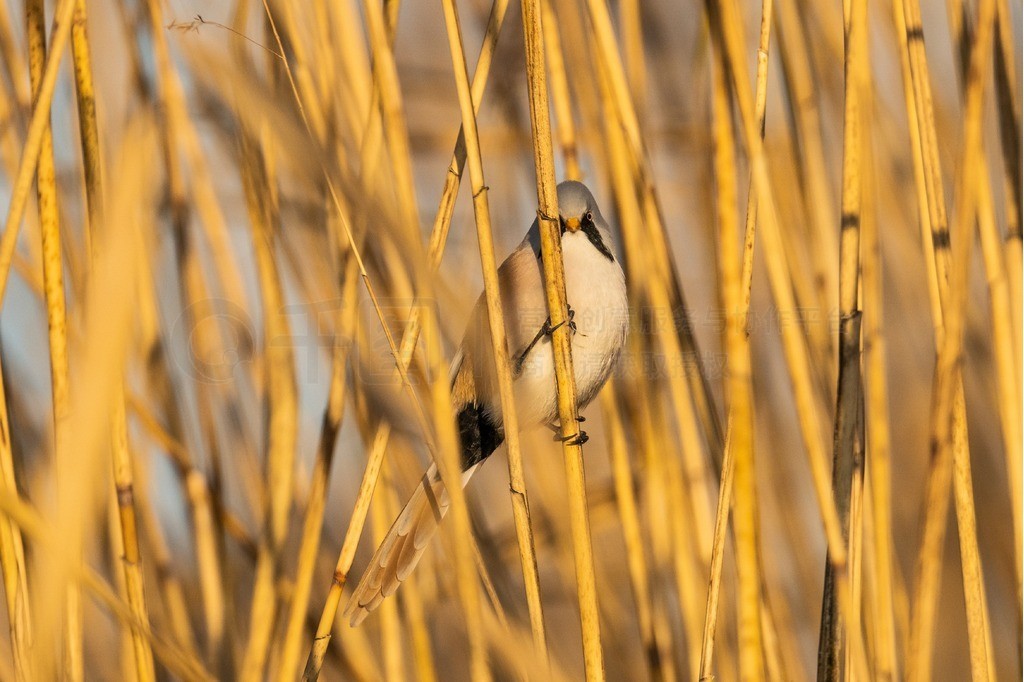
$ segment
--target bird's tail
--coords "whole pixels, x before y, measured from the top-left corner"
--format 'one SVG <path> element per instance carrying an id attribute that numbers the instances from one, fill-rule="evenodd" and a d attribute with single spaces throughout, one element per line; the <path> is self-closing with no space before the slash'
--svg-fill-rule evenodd
<path id="1" fill-rule="evenodd" d="M 394 593 L 415 567 L 450 505 L 450 498 L 438 471 L 436 464 L 432 464 L 423 476 L 415 490 L 376 551 L 364 572 L 346 608 L 344 617 L 350 620 L 351 626 L 357 626 L 388 596 Z M 462 472 L 461 481 L 463 488 L 480 464 L 476 464 Z"/>

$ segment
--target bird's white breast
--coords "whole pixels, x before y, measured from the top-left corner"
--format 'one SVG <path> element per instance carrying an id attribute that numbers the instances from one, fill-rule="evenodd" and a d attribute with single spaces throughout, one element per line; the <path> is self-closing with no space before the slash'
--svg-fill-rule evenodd
<path id="1" fill-rule="evenodd" d="M 576 331 L 572 336 L 572 354 L 578 401 L 581 407 L 589 403 L 608 377 L 623 344 L 628 326 L 628 310 L 624 274 L 617 261 L 610 260 L 596 249 L 581 232 L 565 234 L 562 241 L 567 301 L 574 312 Z M 528 355 L 516 385 L 517 404 L 521 422 L 525 425 L 554 421 L 557 414 L 557 395 L 555 386 L 553 356 L 549 338 L 544 338 Z M 523 298 L 531 300 L 525 307 L 534 311 L 528 319 L 514 319 L 511 326 L 521 327 L 518 336 L 531 338 L 547 317 L 540 261 L 535 260 L 534 276 L 529 278 L 532 292 Z M 514 314 L 506 311 L 506 319 Z"/>

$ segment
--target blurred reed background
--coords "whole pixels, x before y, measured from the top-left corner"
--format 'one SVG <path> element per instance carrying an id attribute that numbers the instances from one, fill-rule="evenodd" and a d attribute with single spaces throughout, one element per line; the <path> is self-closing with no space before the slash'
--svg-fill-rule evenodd
<path id="1" fill-rule="evenodd" d="M 405 1 L 9 0 L 0 4 L 0 195 L 6 218 L 1 239 L 0 545 L 6 617 L 0 679 L 296 679 L 490 679 L 1017 679 L 1021 674 L 1021 3 L 1008 0 L 689 0 Z M 553 177 L 584 179 L 618 230 L 634 313 L 629 341 L 615 377 L 585 414 L 591 439 L 584 448 L 592 562 L 579 523 L 584 496 L 545 429 L 522 432 L 521 459 L 500 452 L 481 470 L 413 577 L 358 630 L 340 620 L 348 591 L 428 461 L 428 442 L 445 462 L 453 442 L 446 371 L 483 281 L 479 264 L 502 259 L 520 241 Z"/>

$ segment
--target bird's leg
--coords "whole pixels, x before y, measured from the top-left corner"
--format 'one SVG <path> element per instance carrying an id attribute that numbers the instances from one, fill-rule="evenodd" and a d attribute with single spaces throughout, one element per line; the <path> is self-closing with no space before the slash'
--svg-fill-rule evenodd
<path id="1" fill-rule="evenodd" d="M 525 348 L 522 352 L 518 354 L 514 360 L 513 367 L 514 376 L 518 377 L 521 373 L 523 365 L 528 354 L 541 339 L 552 334 L 557 329 L 566 323 L 564 321 L 552 327 L 550 317 L 548 317 L 534 338 Z M 572 321 L 569 326 L 572 326 Z"/>

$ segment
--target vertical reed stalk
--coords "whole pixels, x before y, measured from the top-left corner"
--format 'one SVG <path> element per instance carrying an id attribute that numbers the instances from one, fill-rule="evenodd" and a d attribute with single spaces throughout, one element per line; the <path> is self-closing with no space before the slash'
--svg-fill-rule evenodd
<path id="1" fill-rule="evenodd" d="M 31 664 L 32 643 L 31 605 L 28 590 L 24 546 L 21 530 L 17 524 L 5 516 L 0 516 L 0 566 L 3 572 L 4 591 L 11 642 L 14 673 L 18 682 L 27 682 L 33 679 Z M 0 489 L 5 497 L 17 498 L 18 494 L 12 449 L 10 424 L 2 368 L 0 366 Z"/>
<path id="2" fill-rule="evenodd" d="M 47 148 L 52 158 L 52 139 L 50 135 L 50 110 L 61 59 L 70 35 L 75 0 L 62 0 L 55 9 L 49 56 L 44 69 L 42 63 L 43 55 L 39 56 L 39 68 L 41 76 L 32 88 L 32 114 L 16 175 L 11 184 L 11 194 L 5 220 L 3 234 L 0 238 L 0 306 L 4 299 L 10 267 L 17 244 L 17 239 L 33 179 Z"/>
<path id="3" fill-rule="evenodd" d="M 863 124 L 868 118 L 862 109 L 867 75 L 867 0 L 847 0 L 846 4 L 843 162 L 839 262 L 840 285 L 839 290 L 839 372 L 834 433 L 833 490 L 844 536 L 850 544 L 859 530 L 851 530 L 851 514 L 854 483 L 861 480 L 863 468 L 863 443 L 861 355 L 861 312 L 858 308 L 859 281 L 861 264 L 860 237 L 862 214 L 862 180 L 864 169 Z M 840 680 L 844 631 L 848 627 L 860 627 L 852 617 L 846 624 L 840 617 L 831 561 L 827 561 L 818 654 L 818 680 Z M 853 599 L 854 613 L 860 610 Z M 851 570 L 855 582 L 858 575 Z"/>
<path id="4" fill-rule="evenodd" d="M 569 330 L 564 323 L 567 319 L 564 272 L 562 263 L 555 176 L 550 125 L 544 45 L 540 1 L 523 0 L 522 5 L 534 159 L 536 173 L 541 252 L 550 322 L 553 327 L 552 344 L 557 384 L 558 408 L 566 470 L 572 539 L 573 543 L 586 675 L 588 680 L 604 679 L 604 670 L 593 556 L 587 507 L 581 445 L 572 438 L 579 433 L 579 426 Z"/>
<path id="5" fill-rule="evenodd" d="M 149 623 L 146 604 L 136 519 L 132 465 L 128 441 L 127 422 L 123 390 L 116 395 L 112 422 L 113 440 L 113 475 L 116 494 L 118 530 L 120 534 L 122 552 L 120 558 L 126 596 L 132 614 L 141 623 Z M 140 682 L 148 682 L 155 679 L 152 651 L 150 644 L 139 629 L 131 627 L 131 640 L 135 677 Z"/>
<path id="6" fill-rule="evenodd" d="M 869 575 L 874 585 L 871 604 L 876 643 L 873 660 L 875 676 L 883 682 L 898 680 L 898 655 L 894 595 L 894 554 L 892 524 L 891 442 L 889 416 L 889 396 L 887 374 L 887 341 L 883 307 L 884 266 L 875 198 L 874 184 L 870 176 L 864 181 L 861 230 L 863 323 L 862 329 L 865 385 L 866 421 L 865 425 L 866 467 L 869 475 L 868 508 L 871 514 L 871 535 L 867 544 L 872 551 Z M 869 167 L 874 167 L 870 129 L 865 131 L 865 151 Z"/>
<path id="7" fill-rule="evenodd" d="M 727 447 L 724 456 L 715 529 L 717 533 L 712 549 L 712 571 L 706 610 L 699 679 L 710 679 L 724 545 L 724 531 L 730 506 L 735 502 L 737 508 L 734 520 L 738 572 L 739 636 L 740 670 L 745 679 L 764 679 L 762 641 L 757 597 L 756 524 L 752 438 L 753 417 L 750 404 L 749 349 L 737 336 L 737 329 L 745 337 L 746 315 L 742 308 L 741 257 L 738 243 L 737 188 L 731 106 L 724 58 L 719 45 L 712 58 L 712 105 L 718 249 L 718 268 L 720 279 L 720 297 L 725 319 L 723 343 L 727 359 L 726 385 L 728 398 Z M 743 487 L 734 499 L 732 491 L 738 481 Z M 759 92 L 764 87 L 760 79 L 757 84 Z"/>
<path id="8" fill-rule="evenodd" d="M 519 428 L 503 308 L 491 227 L 490 211 L 484 177 L 482 157 L 458 14 L 454 0 L 442 0 L 461 113 L 472 191 L 492 348 L 497 376 L 508 460 L 510 494 L 534 644 L 539 655 L 546 660 L 547 650 L 535 546 L 532 529 L 519 435 Z"/>
<path id="9" fill-rule="evenodd" d="M 630 268 L 631 272 L 647 272 L 647 277 L 636 277 L 645 289 L 659 349 L 670 367 L 682 367 L 683 373 L 671 371 L 665 373 L 676 418 L 675 423 L 680 442 L 681 476 L 669 479 L 669 508 L 677 526 L 686 513 L 695 520 L 687 526 L 693 529 L 693 546 L 703 572 L 709 564 L 712 526 L 709 481 L 701 432 L 716 464 L 720 458 L 720 431 L 709 384 L 701 362 L 690 359 L 700 357 L 674 267 L 669 256 L 669 247 L 642 145 L 639 124 L 625 80 L 624 70 L 615 41 L 607 6 L 603 0 L 591 0 L 588 7 L 594 33 L 594 51 L 602 85 L 602 101 L 607 108 L 605 115 L 624 128 L 622 151 L 628 151 L 621 170 L 616 170 L 617 182 L 626 186 L 619 193 L 619 201 L 631 207 L 624 214 L 643 216 L 639 219 L 621 221 L 627 247 L 627 258 L 649 254 L 654 260 L 642 268 Z M 683 613 L 689 616 L 691 624 L 699 622 L 695 604 L 684 597 L 686 590 L 681 589 L 677 595 Z M 680 472 L 680 465 L 673 459 L 665 462 L 669 475 Z M 696 636 L 689 640 L 692 649 L 694 673 L 697 665 Z M 678 576 L 683 551 L 682 545 L 674 558 Z M 686 483 L 686 494 L 675 484 L 680 478 Z M 619 136 L 619 131 L 610 132 L 609 138 Z M 689 510 L 681 510 L 681 504 L 689 504 Z M 634 175 L 626 179 L 627 170 Z"/>
<path id="10" fill-rule="evenodd" d="M 575 126 L 572 108 L 572 97 L 569 89 L 557 15 L 552 4 L 553 0 L 542 0 L 542 24 L 546 49 L 547 66 L 551 84 L 551 94 L 555 111 L 556 131 L 564 162 L 566 179 L 579 180 L 581 176 Z"/>
<path id="11" fill-rule="evenodd" d="M 87 18 L 85 0 L 75 0 L 75 5 L 71 36 L 71 40 L 78 110 L 78 117 L 90 228 L 86 233 L 87 244 L 91 231 L 95 229 L 97 220 L 102 214 L 102 191 L 101 172 L 102 160 L 99 142 L 96 107 L 96 100 L 93 82 L 90 49 L 87 31 Z"/>
<path id="12" fill-rule="evenodd" d="M 725 532 L 733 496 L 736 456 L 741 451 L 748 460 L 747 467 L 753 467 L 753 423 L 749 344 L 746 339 L 753 265 L 753 251 L 757 217 L 756 193 L 749 182 L 744 242 L 741 253 L 734 253 L 738 222 L 735 213 L 736 193 L 735 145 L 725 57 L 721 46 L 714 52 L 712 76 L 716 182 L 718 188 L 719 234 L 720 245 L 719 268 L 722 279 L 722 299 L 726 314 L 725 345 L 729 354 L 738 353 L 742 357 L 731 362 L 728 384 L 731 403 L 720 483 L 701 656 L 700 680 L 708 679 L 711 675 L 725 545 Z M 764 0 L 762 7 L 755 92 L 755 107 L 761 133 L 763 139 L 767 98 L 768 52 L 771 30 L 772 0 Z M 745 581 L 741 586 L 741 646 L 746 645 L 748 653 L 741 662 L 749 675 L 764 676 L 759 664 L 760 632 L 751 620 L 759 611 L 748 600 L 755 588 Z M 754 541 L 754 547 L 742 547 L 746 566 L 741 571 L 741 580 L 749 581 L 751 570 L 760 570 L 757 552 L 757 511 L 753 487 L 756 480 L 752 470 L 747 472 L 745 495 L 750 497 L 749 508 L 744 510 L 751 517 L 744 521 L 737 520 L 737 545 L 741 541 L 739 536 L 746 535 L 746 543 Z M 738 283 L 731 280 L 735 274 L 736 260 L 741 261 Z M 746 429 L 745 433 L 734 435 L 736 427 Z M 743 338 L 738 338 L 735 326 L 739 324 Z"/>
<path id="13" fill-rule="evenodd" d="M 54 469 L 57 473 L 58 500 L 66 499 L 62 493 L 70 483 L 68 477 L 72 463 L 69 450 L 70 436 L 67 430 L 70 405 L 66 307 L 63 278 L 63 267 L 52 135 L 48 125 L 43 133 L 37 172 L 37 196 L 42 234 L 43 273 L 49 335 L 54 441 Z M 85 676 L 82 646 L 82 612 L 81 595 L 76 585 L 69 585 L 65 588 L 63 634 L 63 675 L 66 680 L 81 680 Z M 45 10 L 43 0 L 30 0 L 26 5 L 29 68 L 34 99 L 37 103 L 42 84 L 46 55 Z M 71 557 L 80 553 L 79 538 L 68 538 L 72 548 Z"/>
<path id="14" fill-rule="evenodd" d="M 646 106 L 646 95 L 647 83 L 644 53 L 642 14 L 641 8 L 642 4 L 639 0 L 628 0 L 620 4 L 620 18 L 623 49 L 626 71 L 631 89 L 633 106 L 637 112 L 638 120 L 643 121 Z"/>
<path id="15" fill-rule="evenodd" d="M 809 253 L 821 255 L 811 260 L 815 293 L 814 304 L 822 311 L 831 310 L 834 304 L 833 292 L 838 290 L 837 270 L 831 266 L 839 252 L 835 226 L 835 205 L 823 143 L 822 116 L 809 46 L 813 44 L 813 38 L 806 32 L 799 4 L 790 2 L 781 2 L 776 5 L 778 25 L 780 61 L 791 110 L 791 124 L 797 148 L 797 159 L 802 201 L 810 224 L 807 233 Z M 825 366 L 835 366 L 836 348 L 828 325 L 812 325 L 808 331 L 814 352 L 819 360 L 824 356 L 828 361 Z"/>

